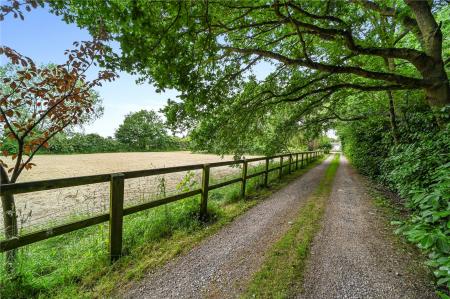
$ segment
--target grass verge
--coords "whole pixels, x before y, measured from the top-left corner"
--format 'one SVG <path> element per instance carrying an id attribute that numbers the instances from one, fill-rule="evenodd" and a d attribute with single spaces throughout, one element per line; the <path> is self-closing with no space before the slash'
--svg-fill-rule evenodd
<path id="1" fill-rule="evenodd" d="M 16 275 L 10 278 L 4 271 L 5 254 L 0 254 L 0 298 L 100 298 L 108 297 L 120 290 L 126 289 L 127 285 L 143 276 L 146 272 L 165 263 L 179 254 L 185 253 L 206 237 L 214 233 L 263 199 L 320 163 L 320 159 L 289 175 L 285 175 L 281 181 L 277 180 L 278 172 L 274 171 L 269 177 L 271 183 L 269 188 L 261 188 L 261 177 L 250 179 L 247 184 L 247 200 L 239 200 L 240 184 L 234 184 L 211 192 L 208 208 L 210 217 L 207 223 L 198 220 L 199 200 L 198 196 L 124 217 L 124 256 L 111 266 L 108 261 L 107 252 L 108 224 L 102 224 L 77 231 L 23 247 L 19 250 Z M 254 167 L 251 171 L 261 171 L 263 166 Z"/>
<path id="2" fill-rule="evenodd" d="M 339 164 L 339 154 L 332 161 L 319 185 L 300 210 L 297 218 L 288 231 L 278 242 L 276 242 L 269 252 L 266 259 L 261 268 L 253 277 L 244 298 L 288 298 L 295 292 L 301 291 L 306 259 L 314 236 L 320 227 L 320 221 L 324 212 L 326 203 L 331 192 L 334 178 Z"/>

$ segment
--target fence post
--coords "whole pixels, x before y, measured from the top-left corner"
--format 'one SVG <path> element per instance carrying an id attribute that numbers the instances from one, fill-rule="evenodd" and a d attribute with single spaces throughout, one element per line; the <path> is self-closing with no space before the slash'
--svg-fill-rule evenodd
<path id="1" fill-rule="evenodd" d="M 124 173 L 117 173 L 115 174 L 111 174 L 110 187 L 110 208 L 109 231 L 109 241 L 110 261 L 113 262 L 121 257 L 122 251 L 122 245 L 123 223 L 123 213 L 124 191 Z"/>
<path id="2" fill-rule="evenodd" d="M 295 162 L 296 166 L 296 170 L 298 170 L 298 155 L 300 154 L 296 153 L 296 164 Z"/>
<path id="3" fill-rule="evenodd" d="M 290 154 L 289 157 L 289 162 L 288 173 L 291 174 L 291 170 L 292 158 L 292 154 Z"/>
<path id="4" fill-rule="evenodd" d="M 210 170 L 210 166 L 209 164 L 205 164 L 203 165 L 202 176 L 202 186 L 201 193 L 200 214 L 200 219 L 202 220 L 206 220 L 207 216 L 207 207 L 209 183 Z"/>
<path id="5" fill-rule="evenodd" d="M 242 173 L 242 178 L 241 193 L 241 197 L 244 198 L 245 198 L 246 183 L 247 171 L 248 163 L 246 159 L 244 159 Z"/>
<path id="6" fill-rule="evenodd" d="M 303 168 L 304 164 L 304 153 L 301 153 L 301 168 Z"/>
<path id="7" fill-rule="evenodd" d="M 268 183 L 269 169 L 269 159 L 267 158 L 266 157 L 265 173 L 264 182 L 264 186 L 267 187 L 268 187 Z"/>
<path id="8" fill-rule="evenodd" d="M 282 176 L 283 166 L 283 156 L 281 156 L 280 159 L 280 164 L 279 175 L 280 180 Z"/>

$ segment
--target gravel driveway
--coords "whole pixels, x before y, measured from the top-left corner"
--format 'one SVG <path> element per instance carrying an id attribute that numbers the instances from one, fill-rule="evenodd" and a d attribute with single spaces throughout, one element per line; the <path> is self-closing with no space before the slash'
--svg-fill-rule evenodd
<path id="1" fill-rule="evenodd" d="M 323 222 L 323 229 L 314 239 L 304 284 L 305 292 L 297 297 L 300 298 L 436 298 L 426 278 L 422 273 L 423 267 L 409 255 L 407 251 L 401 253 L 398 245 L 393 244 L 392 227 L 387 227 L 369 198 L 364 192 L 364 188 L 357 175 L 349 165 L 345 158 L 341 158 L 341 163 L 336 176 L 332 193 L 327 206 Z"/>
<path id="2" fill-rule="evenodd" d="M 289 222 L 294 220 L 298 213 L 298 209 L 306 200 L 308 196 L 316 187 L 323 176 L 324 172 L 330 161 L 328 158 L 325 162 L 311 170 L 239 217 L 229 225 L 216 234 L 207 239 L 184 256 L 180 256 L 165 266 L 146 276 L 142 281 L 122 295 L 127 298 L 234 298 L 239 296 L 252 276 L 259 268 L 264 259 L 265 254 L 275 241 L 279 239 L 289 228 Z"/>

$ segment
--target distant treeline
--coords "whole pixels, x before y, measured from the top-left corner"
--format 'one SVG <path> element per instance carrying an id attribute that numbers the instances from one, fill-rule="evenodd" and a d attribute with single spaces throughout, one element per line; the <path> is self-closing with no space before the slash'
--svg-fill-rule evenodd
<path id="1" fill-rule="evenodd" d="M 123 123 L 122 123 L 115 132 L 114 137 L 103 137 L 96 133 L 87 134 L 70 132 L 60 133 L 49 140 L 48 146 L 39 150 L 40 154 L 50 153 L 57 154 L 93 153 L 116 152 L 139 151 L 162 151 L 185 150 L 189 150 L 189 143 L 188 139 L 169 135 L 169 131 L 165 124 L 156 112 L 152 111 L 143 110 L 126 115 Z M 0 150 L 7 152 L 11 155 L 17 153 L 18 149 L 17 142 L 13 139 L 7 138 L 8 133 L 4 132 L 0 138 Z M 36 130 L 35 135 L 42 134 L 39 130 Z"/>
<path id="2" fill-rule="evenodd" d="M 189 142 L 186 138 L 182 138 L 171 136 L 165 136 L 164 141 L 154 146 L 148 145 L 144 147 L 140 147 L 132 144 L 126 144 L 112 137 L 103 137 L 97 134 L 88 134 L 77 133 L 69 135 L 61 134 L 56 136 L 50 141 L 47 149 L 43 149 L 38 152 L 41 154 L 66 154 L 89 153 L 125 152 L 144 151 L 166 151 L 189 150 Z M 16 145 L 5 138 L 0 149 L 2 151 L 6 149 L 12 154 L 16 153 Z"/>
<path id="3" fill-rule="evenodd" d="M 164 141 L 161 142 L 154 146 L 148 145 L 142 147 L 132 144 L 128 144 L 111 137 L 103 137 L 97 134 L 75 134 L 69 137 L 65 135 L 58 136 L 52 140 L 47 151 L 51 153 L 71 154 L 72 153 L 95 153 L 116 152 L 139 151 L 156 151 L 179 150 L 188 150 L 188 140 L 171 136 L 165 136 Z"/>

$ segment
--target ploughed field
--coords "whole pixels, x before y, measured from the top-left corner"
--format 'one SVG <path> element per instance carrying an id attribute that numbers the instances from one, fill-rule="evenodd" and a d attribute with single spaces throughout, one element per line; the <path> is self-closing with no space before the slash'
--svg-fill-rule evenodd
<path id="1" fill-rule="evenodd" d="M 19 180 L 21 182 L 62 178 L 137 170 L 216 162 L 224 160 L 232 160 L 233 156 L 220 156 L 208 154 L 193 154 L 189 152 L 143 152 L 141 153 L 112 153 L 65 155 L 43 155 L 37 156 L 32 160 L 36 165 L 31 170 L 23 172 Z M 16 206 L 18 213 L 18 224 L 22 233 L 66 222 L 73 218 L 85 217 L 109 211 L 109 183 L 99 183 L 89 185 L 19 194 L 15 194 Z M 182 172 L 125 180 L 125 206 L 156 199 L 185 191 L 189 188 L 199 188 L 201 180 L 201 170 L 187 172 Z M 238 167 L 219 167 L 211 169 L 211 179 L 216 180 L 225 176 L 238 176 L 240 172 Z M 4 229 L 0 223 L 0 232 Z"/>

